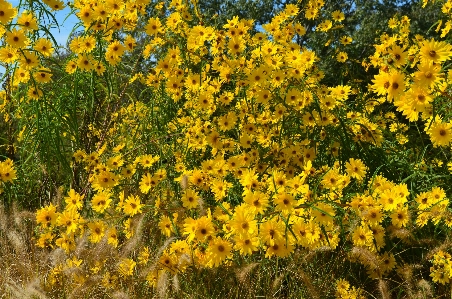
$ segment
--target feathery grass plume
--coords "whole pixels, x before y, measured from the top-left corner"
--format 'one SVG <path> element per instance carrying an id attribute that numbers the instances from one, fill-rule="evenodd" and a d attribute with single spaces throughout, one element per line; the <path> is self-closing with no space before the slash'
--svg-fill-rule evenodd
<path id="1" fill-rule="evenodd" d="M 94 262 L 103 260 L 112 259 L 117 259 L 118 254 L 114 248 L 108 244 L 107 236 L 104 236 L 99 243 L 96 243 L 94 247 L 86 251 L 80 258 L 85 260 L 90 263 L 94 263 Z"/>
<path id="2" fill-rule="evenodd" d="M 424 279 L 420 279 L 417 283 L 418 291 L 412 298 L 414 299 L 423 298 L 433 298 L 432 286 L 431 285 L 428 281 Z"/>
<path id="3" fill-rule="evenodd" d="M 422 238 L 417 240 L 417 244 L 421 245 L 425 245 L 430 246 L 438 243 L 438 240 L 436 240 L 432 238 Z"/>
<path id="4" fill-rule="evenodd" d="M 19 230 L 20 230 L 21 235 L 25 242 L 25 246 L 26 246 L 28 250 L 32 250 L 34 246 L 32 239 L 33 239 L 34 233 L 34 221 L 36 216 L 35 213 L 33 213 L 29 211 L 21 211 L 16 214 L 17 215 L 16 219 L 20 220 L 18 225 L 17 225 Z"/>
<path id="5" fill-rule="evenodd" d="M 13 247 L 16 254 L 22 256 L 26 254 L 27 254 L 26 249 L 27 248 L 22 236 L 15 230 L 9 230 L 7 233 L 7 237 L 9 241 L 9 242 Z"/>
<path id="6" fill-rule="evenodd" d="M 168 294 L 169 280 L 168 274 L 166 271 L 162 271 L 164 272 L 160 274 L 158 279 L 156 288 L 157 290 L 157 298 L 161 299 L 165 299 L 167 294 Z"/>
<path id="7" fill-rule="evenodd" d="M 412 297 L 413 293 L 413 269 L 412 265 L 406 264 L 402 264 L 396 271 L 403 280 L 403 284 L 406 288 L 407 294 L 408 292 L 409 297 Z"/>
<path id="8" fill-rule="evenodd" d="M 204 201 L 200 196 L 198 200 L 198 205 L 199 215 L 201 216 L 205 216 L 206 214 L 206 212 L 204 204 Z"/>
<path id="9" fill-rule="evenodd" d="M 30 297 L 28 293 L 32 293 L 39 297 L 36 283 L 32 279 L 36 277 L 36 273 L 42 270 L 41 264 L 43 259 L 40 258 L 39 249 L 37 256 L 34 250 L 28 250 L 29 247 L 33 249 L 30 238 L 25 237 L 31 234 L 29 227 L 22 225 L 22 221 L 16 219 L 20 218 L 20 213 L 13 209 L 10 210 L 11 214 L 7 215 L 2 205 L 0 208 L 0 223 L 1 227 L 0 232 L 0 268 L 2 272 L 0 276 L 0 293 L 8 291 L 10 293 L 20 293 L 22 297 Z M 14 298 L 21 298 L 19 295 Z"/>
<path id="10" fill-rule="evenodd" d="M 398 238 L 402 240 L 405 244 L 410 244 L 412 243 L 414 239 L 412 234 L 408 229 L 404 228 L 398 228 L 394 226 L 390 225 L 387 229 L 388 232 L 390 237 L 393 238 Z"/>
<path id="11" fill-rule="evenodd" d="M 34 220 L 36 216 L 34 215 L 36 214 L 29 211 L 23 210 L 21 210 L 15 202 L 12 206 L 8 213 L 9 214 L 10 224 L 14 223 L 14 225 L 22 229 L 26 228 L 24 226 L 24 220 Z"/>
<path id="12" fill-rule="evenodd" d="M 180 182 L 180 187 L 181 185 L 182 190 L 184 190 L 188 188 L 188 177 L 187 175 L 183 175 L 183 176 Z"/>
<path id="13" fill-rule="evenodd" d="M 255 263 L 251 263 L 243 267 L 239 268 L 238 268 L 235 270 L 236 276 L 239 282 L 241 283 L 245 283 L 247 278 L 249 277 L 249 275 L 253 270 L 255 268 L 260 264 L 256 262 Z"/>
<path id="14" fill-rule="evenodd" d="M 179 293 L 181 290 L 181 288 L 178 274 L 176 274 L 173 276 L 172 283 L 172 288 L 175 293 Z"/>
<path id="15" fill-rule="evenodd" d="M 136 224 L 135 227 L 135 231 L 133 235 L 123 246 L 120 253 L 121 256 L 124 257 L 128 255 L 131 252 L 139 245 L 143 235 L 145 214 L 141 214 L 140 216 L 134 219 Z"/>
<path id="16" fill-rule="evenodd" d="M 10 224 L 17 226 L 21 226 L 22 219 L 20 218 L 18 208 L 16 203 L 13 203 L 12 207 L 9 213 L 10 215 Z"/>
<path id="17" fill-rule="evenodd" d="M 68 296 L 68 299 L 72 299 L 83 298 L 89 297 L 93 290 L 97 288 L 100 288 L 102 280 L 102 276 L 100 275 L 90 275 L 84 282 L 83 284 L 74 288 Z"/>
<path id="18" fill-rule="evenodd" d="M 193 261 L 192 260 L 190 256 L 187 254 L 185 253 L 181 255 L 178 260 L 178 266 L 189 264 Z"/>
<path id="19" fill-rule="evenodd" d="M 24 219 L 27 220 L 34 220 L 36 218 L 36 214 L 33 212 L 28 211 L 24 210 L 25 211 L 18 211 L 17 214 L 18 218 L 22 220 L 22 224 Z"/>
<path id="20" fill-rule="evenodd" d="M 452 243 L 451 239 L 447 238 L 449 239 L 444 240 L 441 245 L 438 246 L 429 250 L 427 254 L 425 255 L 424 260 L 427 261 L 431 260 L 436 253 L 440 251 L 446 251 L 450 248 L 452 247 Z"/>
<path id="21" fill-rule="evenodd" d="M 9 242 L 13 245 L 16 253 L 22 255 L 27 255 L 34 250 L 33 237 L 33 221 L 35 217 L 35 214 L 27 211 L 19 211 L 17 205 L 13 204 L 12 208 L 10 210 L 9 215 L 3 214 L 5 211 L 0 212 L 0 216 L 4 222 L 3 224 L 0 223 L 1 228 L 0 229 L 0 234 L 2 230 L 7 234 Z"/>
<path id="22" fill-rule="evenodd" d="M 88 238 L 88 234 L 86 231 L 82 236 L 77 239 L 76 244 L 77 244 L 75 250 L 74 249 L 74 254 L 77 258 L 81 258 L 85 254 L 89 247 Z"/>
<path id="23" fill-rule="evenodd" d="M 40 280 L 36 279 L 25 285 L 27 286 L 20 285 L 14 281 L 11 280 L 7 282 L 7 286 L 10 293 L 15 297 L 10 297 L 12 298 L 31 299 L 46 299 L 48 298 L 45 294 L 43 290 L 41 290 L 39 285 L 39 281 Z"/>
<path id="24" fill-rule="evenodd" d="M 303 256 L 300 262 L 300 263 L 305 264 L 306 264 L 314 258 L 318 253 L 331 251 L 332 249 L 332 248 L 327 246 L 323 246 L 310 251 L 309 249 L 308 253 Z"/>
<path id="25" fill-rule="evenodd" d="M 128 299 L 130 298 L 129 295 L 124 292 L 120 291 L 116 291 L 116 292 L 112 294 L 112 297 L 115 299 Z"/>
<path id="26" fill-rule="evenodd" d="M 306 288 L 306 290 L 311 298 L 316 299 L 320 298 L 319 293 L 318 293 L 316 288 L 313 284 L 311 277 L 305 272 L 303 270 L 299 269 L 298 272 L 298 274 L 302 282 Z"/>
<path id="27" fill-rule="evenodd" d="M 277 277 L 275 278 L 271 286 L 271 292 L 273 295 L 274 296 L 278 291 L 281 288 L 283 279 L 284 277 L 284 273 L 282 273 Z"/>
<path id="28" fill-rule="evenodd" d="M 63 206 L 63 200 L 64 196 L 63 195 L 63 191 L 62 187 L 56 187 L 55 185 L 55 195 L 53 199 L 53 202 L 54 200 L 56 206 L 61 207 Z"/>
<path id="29" fill-rule="evenodd" d="M 153 258 L 153 260 L 147 268 L 142 271 L 141 276 L 141 277 L 145 277 L 152 271 L 156 269 L 159 263 L 159 261 L 160 257 L 165 249 L 170 245 L 172 241 L 176 239 L 175 237 L 171 237 L 167 239 L 162 246 L 158 249 Z"/>
<path id="30" fill-rule="evenodd" d="M 361 221 L 360 218 L 355 218 L 350 220 L 349 225 L 347 229 L 347 234 L 351 235 L 355 231 L 357 227 L 361 225 Z"/>
<path id="31" fill-rule="evenodd" d="M 389 299 L 391 298 L 390 293 L 388 289 L 388 286 L 386 281 L 382 279 L 379 279 L 378 285 L 378 289 L 381 295 L 381 298 L 384 299 Z"/>
<path id="32" fill-rule="evenodd" d="M 50 254 L 48 256 L 48 260 L 50 263 L 52 267 L 54 267 L 64 262 L 67 256 L 63 248 L 57 248 L 53 250 L 52 250 Z"/>
<path id="33" fill-rule="evenodd" d="M 5 211 L 5 209 L 4 205 L 0 205 L 0 232 L 2 231 L 6 231 L 7 229 L 7 221 L 8 217 Z"/>
<path id="34" fill-rule="evenodd" d="M 349 254 L 350 254 L 352 258 L 355 258 L 365 265 L 366 265 L 373 269 L 378 269 L 379 267 L 379 261 L 377 255 L 373 253 L 367 249 L 362 247 L 353 247 Z"/>
<path id="35" fill-rule="evenodd" d="M 75 274 L 79 274 L 83 273 L 83 270 L 81 268 L 73 266 L 74 267 L 64 267 L 63 271 L 62 272 L 68 277 Z"/>

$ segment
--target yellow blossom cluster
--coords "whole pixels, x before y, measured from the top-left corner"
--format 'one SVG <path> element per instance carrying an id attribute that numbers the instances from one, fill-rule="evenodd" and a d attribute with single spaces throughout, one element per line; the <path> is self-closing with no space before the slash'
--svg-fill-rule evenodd
<path id="1" fill-rule="evenodd" d="M 442 251 L 440 251 L 433 256 L 433 265 L 430 269 L 431 273 L 430 275 L 434 281 L 443 284 L 450 283 L 452 276 L 452 260 L 450 254 Z"/>
<path id="2" fill-rule="evenodd" d="M 318 21 L 314 32 L 322 34 L 341 29 L 345 14 L 339 10 L 320 20 L 323 1 L 309 1 L 303 9 L 290 3 L 257 33 L 253 20 L 234 17 L 218 28 L 204 23 L 196 1 L 175 0 L 156 3 L 147 0 L 101 1 L 76 0 L 70 4 L 85 30 L 68 42 L 70 54 L 59 69 L 48 61 L 53 56 L 56 46 L 50 38 L 36 35 L 40 30 L 36 14 L 26 10 L 20 11 L 4 0 L 0 0 L 0 61 L 13 70 L 8 78 L 13 96 L 8 105 L 16 105 L 15 114 L 25 114 L 30 121 L 49 111 L 57 110 L 53 118 L 65 123 L 54 128 L 45 124 L 20 128 L 20 135 L 39 137 L 40 130 L 62 132 L 61 143 L 53 143 L 70 152 L 69 172 L 61 188 L 65 193 L 59 200 L 48 203 L 36 211 L 36 245 L 46 250 L 61 248 L 68 258 L 48 271 L 44 284 L 51 289 L 66 283 L 72 288 L 81 287 L 95 277 L 101 277 L 104 290 L 112 293 L 127 279 L 143 280 L 148 286 L 156 287 L 165 276 L 190 275 L 192 270 L 232 266 L 246 260 L 289 260 L 301 252 L 348 251 L 347 262 L 364 269 L 368 277 L 381 280 L 391 275 L 403 260 L 392 252 L 395 248 L 403 253 L 419 240 L 419 231 L 451 231 L 452 213 L 448 197 L 451 165 L 452 117 L 450 110 L 450 64 L 452 44 L 440 39 L 450 31 L 450 20 L 444 26 L 441 37 L 426 39 L 419 35 L 411 36 L 409 17 L 394 17 L 388 24 L 393 34 L 382 33 L 373 55 L 359 62 L 350 60 L 346 50 L 354 38 L 343 34 L 334 44 L 335 58 L 345 68 L 352 64 L 369 72 L 370 79 L 366 88 L 354 81 L 327 83 L 319 63 L 323 58 L 310 48 L 296 43 L 295 38 L 307 34 L 301 18 Z M 434 257 L 430 271 L 433 282 L 449 283 L 451 276 L 450 254 L 440 251 Z M 363 289 L 352 287 L 345 277 L 336 282 L 336 298 L 364 298 Z M 0 163 L 0 180 L 7 182 L 17 178 L 11 159 Z M 81 248 L 109 248 L 108 253 L 95 258 L 83 256 Z M 46 4 L 54 10 L 61 10 L 65 4 L 57 0 L 46 0 Z M 66 80 L 68 91 L 53 90 L 53 85 Z M 60 92 L 75 105 L 54 101 Z M 446 1 L 442 12 L 449 17 L 451 4 Z M 160 13 L 150 16 L 146 13 L 149 8 Z M 430 154 L 439 153 L 429 161 Z"/>

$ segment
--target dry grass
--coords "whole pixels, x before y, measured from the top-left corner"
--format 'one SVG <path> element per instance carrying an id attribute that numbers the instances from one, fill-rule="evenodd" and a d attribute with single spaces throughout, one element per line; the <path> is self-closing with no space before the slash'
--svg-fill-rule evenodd
<path id="1" fill-rule="evenodd" d="M 190 268 L 185 272 L 174 275 L 169 273 L 160 276 L 154 289 L 147 286 L 142 283 L 147 274 L 156 268 L 160 256 L 176 238 L 171 238 L 164 240 L 149 234 L 156 225 L 143 216 L 139 216 L 134 219 L 135 236 L 127 241 L 120 250 L 114 249 L 105 239 L 94 245 L 89 243 L 86 234 L 77 240 L 77 248 L 70 254 L 59 248 L 51 249 L 38 249 L 33 238 L 34 224 L 33 213 L 21 212 L 14 208 L 8 211 L 0 207 L 0 268 L 4 270 L 0 276 L 0 298 L 156 298 L 330 298 L 334 298 L 336 280 L 347 275 L 352 285 L 360 287 L 368 294 L 368 298 L 394 299 L 393 295 L 403 289 L 401 298 L 446 298 L 435 295 L 447 292 L 447 288 L 435 287 L 428 279 L 428 258 L 413 264 L 403 263 L 389 277 L 376 280 L 363 279 L 359 277 L 366 270 L 362 264 L 378 267 L 378 258 L 374 253 L 359 247 L 348 249 L 340 247 L 333 251 L 327 247 L 314 250 L 299 249 L 287 259 L 277 259 L 254 258 L 247 261 L 243 259 L 239 264 L 211 269 Z M 163 244 L 153 249 L 149 264 L 137 268 L 137 275 L 141 280 L 123 278 L 114 290 L 103 287 L 101 274 L 87 273 L 91 270 L 74 267 L 66 267 L 62 272 L 65 277 L 87 275 L 87 279 L 70 289 L 63 283 L 50 287 L 47 283 L 51 276 L 51 269 L 65 263 L 67 259 L 75 257 L 90 265 L 103 260 L 106 268 L 113 272 L 123 257 L 137 257 L 138 248 L 144 244 Z M 435 252 L 448 248 L 450 242 L 446 241 L 442 244 L 432 244 L 432 249 L 426 255 L 430 256 Z M 356 263 L 347 261 L 351 257 Z M 186 260 L 191 262 L 191 257 L 187 256 Z"/>

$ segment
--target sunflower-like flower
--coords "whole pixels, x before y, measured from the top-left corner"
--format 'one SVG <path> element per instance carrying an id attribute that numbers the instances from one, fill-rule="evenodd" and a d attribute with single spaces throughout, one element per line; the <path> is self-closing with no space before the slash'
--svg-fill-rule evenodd
<path id="1" fill-rule="evenodd" d="M 439 63 L 448 60 L 452 54 L 452 46 L 446 42 L 440 41 L 436 41 L 433 39 L 425 40 L 422 44 L 420 51 L 420 56 L 422 61 Z"/>
<path id="2" fill-rule="evenodd" d="M 212 267 L 216 267 L 220 265 L 228 258 L 232 258 L 232 244 L 228 241 L 219 237 L 217 237 L 212 240 L 207 250 L 207 254 L 209 258 L 209 261 L 208 266 Z"/>
<path id="3" fill-rule="evenodd" d="M 450 123 L 445 123 L 440 120 L 442 119 L 437 118 L 431 125 L 429 129 L 426 125 L 426 130 L 429 135 L 434 147 L 442 146 L 446 146 L 449 145 L 452 140 L 452 124 Z"/>

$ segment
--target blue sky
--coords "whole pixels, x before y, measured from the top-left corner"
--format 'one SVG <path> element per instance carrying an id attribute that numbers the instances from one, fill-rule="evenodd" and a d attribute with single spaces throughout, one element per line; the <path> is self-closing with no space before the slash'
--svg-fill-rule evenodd
<path id="1" fill-rule="evenodd" d="M 55 17 L 60 27 L 58 28 L 55 26 L 49 30 L 59 45 L 65 46 L 70 33 L 78 21 L 78 19 L 73 13 L 72 15 L 69 6 L 64 9 L 56 12 L 54 10 L 52 13 Z M 18 6 L 21 0 L 8 0 L 14 7 Z M 0 66 L 0 81 L 5 69 Z M 19 14 L 21 13 L 23 9 L 19 9 Z M 25 2 L 24 0 L 21 2 Z"/>
<path id="2" fill-rule="evenodd" d="M 70 15 L 65 21 L 65 19 L 71 12 L 70 8 L 66 6 L 66 8 L 60 11 L 55 12 L 55 11 L 52 12 L 61 27 L 59 28 L 52 28 L 50 31 L 60 46 L 61 45 L 65 45 L 68 37 L 74 26 L 77 23 L 78 19 L 74 14 Z M 16 7 L 19 5 L 20 0 L 8 0 L 12 5 Z M 20 14 L 22 10 L 19 10 L 19 14 Z M 24 0 L 21 2 L 25 2 Z"/>

